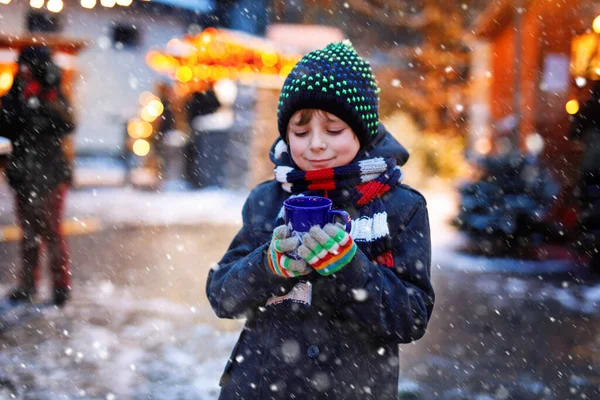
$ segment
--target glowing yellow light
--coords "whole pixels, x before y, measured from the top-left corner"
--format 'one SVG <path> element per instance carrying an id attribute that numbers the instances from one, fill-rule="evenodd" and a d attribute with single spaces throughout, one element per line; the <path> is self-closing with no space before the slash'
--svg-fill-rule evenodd
<path id="1" fill-rule="evenodd" d="M 192 79 L 193 75 L 192 69 L 187 66 L 182 66 L 177 69 L 176 74 L 176 78 L 181 82 L 187 82 Z"/>
<path id="2" fill-rule="evenodd" d="M 163 112 L 164 111 L 164 107 L 162 103 L 158 100 L 154 100 L 150 101 L 145 108 L 147 109 L 148 113 L 149 114 L 155 117 L 156 117 L 160 116 Z"/>
<path id="3" fill-rule="evenodd" d="M 81 6 L 87 9 L 91 9 L 95 7 L 97 3 L 97 1 L 95 0 L 81 0 Z"/>
<path id="4" fill-rule="evenodd" d="M 567 102 L 565 107 L 568 114 L 572 115 L 576 114 L 579 110 L 579 103 L 577 100 L 573 99 Z"/>
<path id="5" fill-rule="evenodd" d="M 158 117 L 149 113 L 147 107 L 145 107 L 141 110 L 140 115 L 141 119 L 148 122 L 153 122 Z"/>
<path id="6" fill-rule="evenodd" d="M 148 141 L 143 139 L 137 139 L 133 144 L 132 148 L 134 153 L 135 154 L 141 157 L 145 156 L 149 153 L 150 149 L 150 145 Z"/>
<path id="7" fill-rule="evenodd" d="M 0 0 L 0 4 L 9 4 L 11 0 Z"/>
<path id="8" fill-rule="evenodd" d="M 133 0 L 116 0 L 116 4 L 118 4 L 120 6 L 127 7 L 131 5 Z"/>
<path id="9" fill-rule="evenodd" d="M 116 0 L 101 0 L 100 2 L 102 6 L 109 8 L 111 8 L 115 6 L 116 2 Z"/>
<path id="10" fill-rule="evenodd" d="M 201 80 L 203 80 L 207 79 L 210 75 L 209 67 L 205 64 L 202 64 L 195 67 L 194 68 L 194 76 Z"/>
<path id="11" fill-rule="evenodd" d="M 266 52 L 261 54 L 261 60 L 264 66 L 268 67 L 272 67 L 276 65 L 278 61 L 278 55 L 273 52 Z"/>
<path id="12" fill-rule="evenodd" d="M 156 51 L 150 51 L 146 56 L 146 61 L 151 68 L 158 72 L 171 72 L 176 69 L 179 65 L 178 61 L 174 58 L 160 53 Z"/>
<path id="13" fill-rule="evenodd" d="M 280 69 L 279 74 L 279 75 L 283 78 L 287 77 L 293 68 L 294 66 L 294 64 L 287 64 Z"/>
<path id="14" fill-rule="evenodd" d="M 137 119 L 131 119 L 128 124 L 127 129 L 129 136 L 135 139 L 143 138 L 147 138 L 151 136 L 153 129 L 152 125 L 148 122 Z"/>
<path id="15" fill-rule="evenodd" d="M 203 44 L 208 44 L 214 39 L 218 32 L 216 28 L 212 27 L 207 27 L 200 35 L 200 39 Z"/>
<path id="16" fill-rule="evenodd" d="M 141 138 L 143 133 L 143 128 L 142 121 L 141 121 L 137 119 L 133 119 L 128 122 L 127 129 L 128 135 L 134 139 Z"/>
<path id="17" fill-rule="evenodd" d="M 33 8 L 39 9 L 43 7 L 44 5 L 44 0 L 30 0 L 30 6 Z"/>
<path id="18" fill-rule="evenodd" d="M 64 5 L 62 0 L 49 0 L 47 4 L 47 9 L 51 12 L 57 13 L 61 11 L 62 10 Z"/>
<path id="19" fill-rule="evenodd" d="M 278 70 L 276 68 L 272 67 L 263 66 L 260 71 L 261 74 L 269 75 L 278 74 Z"/>
<path id="20" fill-rule="evenodd" d="M 0 91 L 3 92 L 9 90 L 12 85 L 13 81 L 13 75 L 9 72 L 4 71 L 0 75 Z"/>
<path id="21" fill-rule="evenodd" d="M 592 28 L 593 27 L 594 32 L 600 34 L 600 15 L 593 20 Z"/>
<path id="22" fill-rule="evenodd" d="M 149 92 L 146 91 L 146 92 L 141 93 L 138 100 L 139 100 L 139 104 L 142 106 L 146 106 L 150 101 L 157 99 L 157 97 L 153 94 Z"/>
<path id="23" fill-rule="evenodd" d="M 151 136 L 153 132 L 153 127 L 150 123 L 145 121 L 141 121 L 142 127 L 143 125 L 142 138 L 147 138 Z"/>

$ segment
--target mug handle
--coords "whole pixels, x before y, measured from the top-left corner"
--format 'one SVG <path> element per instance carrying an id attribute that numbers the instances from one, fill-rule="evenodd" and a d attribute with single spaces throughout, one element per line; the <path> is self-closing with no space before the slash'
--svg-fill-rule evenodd
<path id="1" fill-rule="evenodd" d="M 350 233 L 352 225 L 352 221 L 349 214 L 345 211 L 341 210 L 329 210 L 328 212 L 329 218 L 330 223 L 335 223 L 336 221 L 335 222 L 336 217 L 340 217 L 344 221 L 345 227 L 345 231 L 349 233 Z"/>

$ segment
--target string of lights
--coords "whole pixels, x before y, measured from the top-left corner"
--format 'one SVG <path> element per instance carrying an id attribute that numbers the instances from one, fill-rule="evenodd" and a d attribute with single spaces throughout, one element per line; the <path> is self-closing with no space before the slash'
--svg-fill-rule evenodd
<path id="1" fill-rule="evenodd" d="M 99 2 L 96 0 L 79 0 L 80 6 L 86 9 L 94 9 L 99 3 L 101 7 L 112 8 L 116 6 L 125 7 L 129 7 L 133 2 L 133 0 L 100 0 Z M 54 13 L 58 13 L 62 11 L 64 7 L 64 0 L 30 0 L 29 3 L 31 8 L 38 9 L 45 9 L 50 12 Z M 6 5 L 10 4 L 12 0 L 0 0 L 0 5 Z"/>

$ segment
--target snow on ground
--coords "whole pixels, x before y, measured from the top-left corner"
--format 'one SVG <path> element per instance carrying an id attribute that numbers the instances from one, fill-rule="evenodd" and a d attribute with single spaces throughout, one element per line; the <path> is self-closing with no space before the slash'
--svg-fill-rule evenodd
<path id="1" fill-rule="evenodd" d="M 150 395 L 155 400 L 186 399 L 216 399 L 219 391 L 218 383 L 227 358 L 238 337 L 237 331 L 215 329 L 214 317 L 202 311 L 162 299 L 145 299 L 135 293 L 135 288 L 115 287 L 110 281 L 104 281 L 75 291 L 73 300 L 62 310 L 47 308 L 42 311 L 43 317 L 30 320 L 10 332 L 21 337 L 16 345 L 6 347 L 0 354 L 0 380 L 5 379 L 22 384 L 26 382 L 35 390 L 27 390 L 27 398 L 45 400 L 81 398 L 116 399 L 146 399 Z M 0 398 L 12 398 L 4 395 L 0 384 Z M 242 326 L 237 322 L 238 332 Z M 9 287 L 0 287 L 1 292 Z M 94 388 L 86 391 L 80 388 Z"/>
<path id="2" fill-rule="evenodd" d="M 457 213 L 459 197 L 455 190 L 446 186 L 441 186 L 437 188 L 423 191 L 428 203 L 432 242 L 432 274 L 441 271 L 447 272 L 454 269 L 459 273 L 481 273 L 480 282 L 478 289 L 506 294 L 512 297 L 529 294 L 531 289 L 535 288 L 537 292 L 533 299 L 542 300 L 552 298 L 566 308 L 576 312 L 587 314 L 595 314 L 600 313 L 600 284 L 593 285 L 577 284 L 571 281 L 563 281 L 558 288 L 555 282 L 540 285 L 537 281 L 535 286 L 530 283 L 532 278 L 540 280 L 544 274 L 573 272 L 576 276 L 578 267 L 566 260 L 556 260 L 536 261 L 486 257 L 462 253 L 456 251 L 464 242 L 465 238 L 456 232 L 449 222 Z M 495 277 L 498 273 L 516 275 L 506 280 L 505 287 L 499 287 Z"/>
<path id="3" fill-rule="evenodd" d="M 96 186 L 122 185 L 126 182 L 127 174 L 122 161 L 106 157 L 88 157 L 84 158 L 77 158 L 73 175 L 73 179 L 75 187 Z"/>
<path id="4" fill-rule="evenodd" d="M 172 192 L 143 191 L 130 187 L 103 187 L 80 190 L 71 190 L 67 197 L 65 212 L 65 218 L 75 218 L 80 219 L 95 218 L 106 228 L 110 227 L 171 225 L 175 224 L 184 225 L 191 225 L 201 223 L 241 224 L 241 209 L 248 194 L 247 190 L 224 190 L 213 188 L 192 191 Z M 16 224 L 12 195 L 6 186 L 0 183 L 0 225 Z"/>
<path id="5" fill-rule="evenodd" d="M 88 190 L 71 192 L 67 200 L 67 213 L 73 215 L 98 217 L 103 224 L 148 226 L 177 224 L 188 225 L 209 222 L 227 224 L 241 224 L 241 210 L 248 193 L 244 190 L 225 190 L 208 188 L 203 190 L 180 192 L 168 192 L 142 191 L 131 188 L 99 188 Z"/>

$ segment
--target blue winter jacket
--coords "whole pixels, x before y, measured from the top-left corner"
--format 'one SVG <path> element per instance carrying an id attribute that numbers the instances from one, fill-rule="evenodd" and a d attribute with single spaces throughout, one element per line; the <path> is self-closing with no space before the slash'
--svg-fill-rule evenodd
<path id="1" fill-rule="evenodd" d="M 277 181 L 269 181 L 258 186 L 252 191 L 243 208 L 243 226 L 218 265 L 210 271 L 207 283 L 207 295 L 216 314 L 221 318 L 247 318 L 246 322 L 227 364 L 221 382 L 221 399 L 398 399 L 399 343 L 407 343 L 423 337 L 433 308 L 434 293 L 430 280 L 430 232 L 425 199 L 419 193 L 405 185 L 400 185 L 384 195 L 383 199 L 388 215 L 388 222 L 393 244 L 395 267 L 391 269 L 374 264 L 359 249 L 350 264 L 333 276 L 323 277 L 314 272 L 302 278 L 285 279 L 272 274 L 267 264 L 267 251 L 278 212 L 289 193 L 284 192 Z M 360 153 L 358 158 L 395 155 L 402 164 L 409 157 L 403 147 L 385 131 L 376 142 L 375 148 Z M 301 279 L 312 283 L 312 302 L 310 306 L 290 301 L 266 305 L 270 298 L 288 293 Z M 337 204 L 335 208 L 344 208 L 356 219 L 356 210 L 347 205 Z"/>

